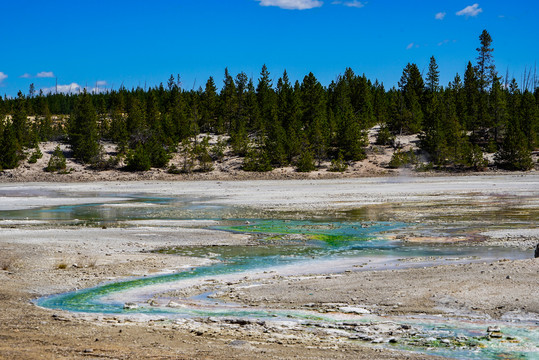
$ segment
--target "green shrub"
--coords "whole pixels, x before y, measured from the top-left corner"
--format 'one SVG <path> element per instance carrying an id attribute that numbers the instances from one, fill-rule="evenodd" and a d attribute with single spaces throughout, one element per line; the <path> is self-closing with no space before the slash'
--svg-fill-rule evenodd
<path id="1" fill-rule="evenodd" d="M 243 168 L 244 171 L 257 172 L 264 172 L 272 170 L 270 159 L 267 153 L 262 149 L 249 149 L 244 159 Z"/>
<path id="2" fill-rule="evenodd" d="M 312 152 L 310 150 L 306 150 L 301 153 L 298 157 L 296 164 L 296 171 L 301 172 L 310 172 L 315 170 L 316 169 Z"/>
<path id="3" fill-rule="evenodd" d="M 377 145 L 393 145 L 395 139 L 395 135 L 393 135 L 387 126 L 383 125 L 380 129 L 377 135 L 376 142 Z"/>
<path id="4" fill-rule="evenodd" d="M 60 150 L 60 146 L 56 146 L 46 168 L 45 167 L 45 171 L 50 172 L 56 172 L 65 171 L 66 169 L 66 159 L 61 149 Z"/>
<path id="5" fill-rule="evenodd" d="M 37 160 L 42 158 L 44 156 L 39 148 L 40 147 L 36 147 L 36 149 L 31 155 L 28 161 L 31 164 L 33 164 L 37 162 Z"/>
<path id="6" fill-rule="evenodd" d="M 130 171 L 148 171 L 151 167 L 151 161 L 149 156 L 146 152 L 143 146 L 140 143 L 133 152 L 131 150 L 127 157 L 127 161 L 126 169 Z"/>
<path id="7" fill-rule="evenodd" d="M 413 151 L 414 150 L 405 151 L 397 150 L 393 155 L 388 165 L 389 168 L 393 168 L 394 169 L 410 165 L 414 165 L 418 162 L 417 157 Z"/>
<path id="8" fill-rule="evenodd" d="M 334 172 L 343 172 L 347 170 L 348 166 L 348 165 L 344 160 L 344 158 L 342 152 L 340 151 L 337 159 L 333 159 L 330 166 L 329 171 Z"/>

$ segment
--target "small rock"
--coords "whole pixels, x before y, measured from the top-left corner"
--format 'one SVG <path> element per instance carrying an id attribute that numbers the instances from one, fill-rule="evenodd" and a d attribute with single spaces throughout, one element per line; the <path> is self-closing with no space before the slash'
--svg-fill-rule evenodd
<path id="1" fill-rule="evenodd" d="M 355 307 L 347 306 L 345 307 L 340 307 L 339 310 L 340 311 L 344 313 L 367 314 L 370 314 L 370 311 L 366 309 L 358 307 Z"/>
<path id="2" fill-rule="evenodd" d="M 233 340 L 227 345 L 236 347 L 243 346 L 247 345 L 248 343 L 247 341 L 239 340 Z"/>
<path id="3" fill-rule="evenodd" d="M 501 332 L 501 329 L 497 326 L 489 326 L 487 330 L 488 333 L 497 332 Z"/>
<path id="4" fill-rule="evenodd" d="M 170 301 L 167 305 L 167 307 L 176 308 L 183 308 L 187 306 L 183 304 L 182 304 L 172 301 Z"/>
<path id="5" fill-rule="evenodd" d="M 124 304 L 123 308 L 127 310 L 131 310 L 140 308 L 139 307 L 138 304 L 130 302 L 128 302 Z"/>

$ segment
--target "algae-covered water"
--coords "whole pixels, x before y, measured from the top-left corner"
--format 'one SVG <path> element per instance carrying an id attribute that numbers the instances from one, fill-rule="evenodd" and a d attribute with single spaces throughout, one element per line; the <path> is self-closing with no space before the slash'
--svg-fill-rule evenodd
<path id="1" fill-rule="evenodd" d="M 159 250 L 164 253 L 208 258 L 213 260 L 212 265 L 196 267 L 170 274 L 129 279 L 105 284 L 92 288 L 37 299 L 36 304 L 46 308 L 88 313 L 141 314 L 170 317 L 197 316 L 229 316 L 267 318 L 283 317 L 311 321 L 336 322 L 332 317 L 313 312 L 276 310 L 265 308 L 246 309 L 234 304 L 209 304 L 201 298 L 193 299 L 194 306 L 178 308 L 163 306 L 153 306 L 136 301 L 158 293 L 210 279 L 223 279 L 236 278 L 252 272 L 275 272 L 285 275 L 340 272 L 367 261 L 372 265 L 367 269 L 385 269 L 403 265 L 408 266 L 429 265 L 440 259 L 450 259 L 462 262 L 504 258 L 516 259 L 530 257 L 526 252 L 512 248 L 495 248 L 417 243 L 406 243 L 396 239 L 394 235 L 407 228 L 412 228 L 417 231 L 455 233 L 455 228 L 462 228 L 462 224 L 443 227 L 438 223 L 430 228 L 420 222 L 402 221 L 392 208 L 384 207 L 377 215 L 375 210 L 363 208 L 353 211 L 334 213 L 270 213 L 251 209 L 213 205 L 209 199 L 195 198 L 165 198 L 142 194 L 123 195 L 127 200 L 108 203 L 96 203 L 0 212 L 1 218 L 12 220 L 39 220 L 58 226 L 129 226 L 129 221 L 154 219 L 169 220 L 196 219 L 213 219 L 222 224 L 211 228 L 217 230 L 250 234 L 255 242 L 249 246 L 174 246 Z M 391 320 L 411 323 L 422 331 L 416 338 L 391 346 L 445 356 L 464 358 L 526 358 L 538 354 L 533 344 L 539 343 L 536 323 L 503 324 L 505 339 L 497 340 L 484 337 L 485 321 L 459 321 L 428 318 L 395 318 Z M 516 218 L 504 221 L 523 221 L 519 212 Z M 388 320 L 369 315 L 371 321 Z M 125 306 L 126 302 L 134 301 L 137 306 Z M 401 260 L 430 259 L 418 262 Z M 478 219 L 473 217 L 474 224 L 479 228 Z M 451 339 L 441 343 L 440 338 Z"/>

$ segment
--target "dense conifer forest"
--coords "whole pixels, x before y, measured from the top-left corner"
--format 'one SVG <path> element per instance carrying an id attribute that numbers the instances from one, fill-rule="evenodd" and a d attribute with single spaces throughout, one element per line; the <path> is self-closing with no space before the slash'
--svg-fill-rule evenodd
<path id="1" fill-rule="evenodd" d="M 444 87 L 439 81 L 439 70 L 435 58 L 431 57 L 427 73 L 423 75 L 416 64 L 408 63 L 404 68 L 398 86 L 387 89 L 380 83 L 357 74 L 349 67 L 325 88 L 311 72 L 300 81 L 291 82 L 286 71 L 275 82 L 266 66 L 262 67 L 259 77 L 255 81 L 242 72 L 233 75 L 225 68 L 223 85 L 219 88 L 212 76 L 199 90 L 184 90 L 179 76 L 171 75 L 166 84 L 151 88 L 118 89 L 102 93 L 36 93 L 32 85 L 27 95 L 20 91 L 16 98 L 0 98 L 0 166 L 4 169 L 16 168 L 25 158 L 31 163 L 42 155 L 39 146 L 40 142 L 54 140 L 69 144 L 77 160 L 95 169 L 117 168 L 121 163 L 124 170 L 143 171 L 153 168 L 167 168 L 169 172 L 211 171 L 214 162 L 223 159 L 225 148 L 231 148 L 234 154 L 243 157 L 243 170 L 261 172 L 290 165 L 300 172 L 310 172 L 329 160 L 333 171 L 344 171 L 348 163 L 364 159 L 368 144 L 367 131 L 374 126 L 380 126 L 376 141 L 380 145 L 391 145 L 397 148 L 389 165 L 395 167 L 416 162 L 417 153 L 399 151 L 395 135 L 419 134 L 421 153 L 427 154 L 430 168 L 446 170 L 480 170 L 486 167 L 485 153 L 495 153 L 496 167 L 511 170 L 529 170 L 534 166 L 531 155 L 539 144 L 539 90 L 535 73 L 524 74 L 523 83 L 498 74 L 495 67 L 491 37 L 486 30 L 480 35 L 476 59 Z M 116 143 L 119 155 L 105 158 L 101 145 L 104 141 Z M 62 152 L 58 148 L 49 163 L 51 171 L 62 170 Z M 183 160 L 180 166 L 169 165 L 170 154 L 180 152 Z M 210 134 L 219 140 L 210 144 Z"/>

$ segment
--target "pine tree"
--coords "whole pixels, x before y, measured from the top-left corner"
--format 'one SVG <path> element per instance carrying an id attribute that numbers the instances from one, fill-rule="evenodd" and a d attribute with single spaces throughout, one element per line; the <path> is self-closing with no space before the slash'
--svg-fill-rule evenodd
<path id="1" fill-rule="evenodd" d="M 163 135 L 162 116 L 159 107 L 159 99 L 156 94 L 156 91 L 150 91 L 147 96 L 146 109 L 146 123 L 153 134 L 155 134 L 159 137 Z"/>
<path id="2" fill-rule="evenodd" d="M 209 141 L 209 137 L 207 136 L 202 139 L 202 140 L 195 150 L 195 151 L 199 165 L 199 171 L 204 172 L 209 172 L 213 170 L 213 163 L 212 158 L 210 154 Z"/>
<path id="3" fill-rule="evenodd" d="M 32 137 L 30 131 L 30 127 L 28 123 L 27 112 L 27 100 L 24 95 L 20 90 L 14 104 L 12 119 L 13 129 L 18 143 L 20 147 L 29 146 Z"/>
<path id="4" fill-rule="evenodd" d="M 234 81 L 232 77 L 229 73 L 227 68 L 225 68 L 225 74 L 224 85 L 221 91 L 220 98 L 221 98 L 220 115 L 220 123 L 218 126 L 218 133 L 226 132 L 230 134 L 232 125 L 234 118 L 237 113 L 237 106 L 236 91 Z"/>
<path id="5" fill-rule="evenodd" d="M 260 75 L 256 89 L 258 104 L 260 111 L 261 118 L 262 122 L 259 130 L 266 131 L 275 119 L 274 107 L 275 95 L 272 82 L 270 78 L 270 74 L 265 64 L 264 64 L 261 70 Z"/>
<path id="6" fill-rule="evenodd" d="M 37 112 L 39 116 L 36 117 L 37 124 L 38 128 L 37 133 L 40 141 L 48 141 L 52 139 L 53 135 L 53 127 L 52 116 L 48 107 L 48 103 L 41 94 L 38 97 L 38 107 Z"/>
<path id="7" fill-rule="evenodd" d="M 348 68 L 344 76 L 339 78 L 334 90 L 334 100 L 335 115 L 337 126 L 337 135 L 336 140 L 338 148 L 346 160 L 350 160 L 355 161 L 365 159 L 365 152 L 364 148 L 367 144 L 365 135 L 362 131 L 359 118 L 354 109 L 351 103 L 351 83 L 354 79 L 352 71 Z"/>
<path id="8" fill-rule="evenodd" d="M 429 69 L 426 78 L 426 89 L 428 93 L 434 93 L 438 91 L 439 85 L 439 75 L 438 66 L 436 62 L 435 56 L 431 56 L 429 65 Z"/>
<path id="9" fill-rule="evenodd" d="M 129 136 L 127 120 L 123 113 L 124 109 L 123 98 L 120 93 L 114 92 L 111 97 L 111 103 L 109 113 L 111 120 L 111 124 L 110 135 L 113 141 L 117 143 L 119 152 L 123 153 L 126 149 L 128 144 Z"/>
<path id="10" fill-rule="evenodd" d="M 302 141 L 302 149 L 297 159 L 296 164 L 296 171 L 301 172 L 310 172 L 316 169 L 314 161 L 313 150 L 312 152 L 311 146 L 305 137 Z"/>
<path id="11" fill-rule="evenodd" d="M 57 145 L 54 150 L 50 158 L 49 159 L 47 167 L 46 166 L 45 171 L 50 172 L 58 172 L 65 171 L 67 166 L 66 165 L 66 159 L 59 145 Z"/>
<path id="12" fill-rule="evenodd" d="M 527 146 L 530 151 L 534 150 L 537 147 L 539 138 L 539 112 L 537 106 L 536 100 L 532 93 L 527 90 L 526 89 L 522 95 L 522 99 L 520 107 L 521 126 L 526 138 L 527 142 Z"/>
<path id="13" fill-rule="evenodd" d="M 493 82 L 489 98 L 489 115 L 492 120 L 492 137 L 494 144 L 491 148 L 492 152 L 496 151 L 498 145 L 500 134 L 506 126 L 507 119 L 506 102 L 506 94 L 502 87 L 498 77 L 496 77 Z"/>
<path id="14" fill-rule="evenodd" d="M 328 145 L 328 140 L 329 136 L 328 132 L 325 91 L 312 72 L 305 77 L 301 86 L 301 99 L 303 107 L 302 116 L 302 122 L 309 139 L 309 144 L 316 144 L 314 148 L 314 155 L 320 165 L 321 161 L 325 158 Z"/>
<path id="15" fill-rule="evenodd" d="M 478 50 L 477 64 L 475 68 L 478 76 L 478 82 L 479 90 L 483 93 L 487 91 L 494 80 L 496 76 L 496 72 L 493 58 L 492 54 L 493 50 L 491 47 L 492 39 L 489 33 L 484 29 L 479 37 L 481 46 L 475 50 Z"/>
<path id="16" fill-rule="evenodd" d="M 402 114 L 402 118 L 400 132 L 409 133 L 417 133 L 421 128 L 423 120 L 423 113 L 421 105 L 421 101 L 423 96 L 424 84 L 422 77 L 416 64 L 409 64 L 404 69 L 399 84 L 399 88 L 403 96 L 404 102 L 404 110 Z"/>
<path id="17" fill-rule="evenodd" d="M 75 158 L 85 163 L 89 163 L 99 154 L 100 150 L 96 118 L 96 113 L 92 103 L 90 95 L 85 90 L 78 98 L 72 114 L 69 120 L 68 127 L 69 142 L 71 146 Z"/>
<path id="18" fill-rule="evenodd" d="M 531 153 L 527 146 L 526 138 L 523 132 L 519 129 L 518 124 L 510 123 L 506 135 L 499 151 L 495 155 L 496 164 L 501 168 L 509 170 L 529 170 L 534 166 L 531 158 Z"/>
<path id="19" fill-rule="evenodd" d="M 210 77 L 206 83 L 204 92 L 202 98 L 201 121 L 200 128 L 202 132 L 217 132 L 217 123 L 218 101 L 217 91 L 213 77 Z"/>
<path id="20" fill-rule="evenodd" d="M 127 129 L 131 137 L 131 142 L 136 144 L 142 141 L 142 137 L 146 127 L 145 120 L 145 114 L 140 99 L 136 96 L 132 96 L 129 103 L 127 120 L 126 121 Z"/>
<path id="21" fill-rule="evenodd" d="M 477 131 L 478 127 L 478 104 L 479 92 L 477 75 L 475 70 L 469 61 L 464 75 L 464 87 L 463 91 L 464 93 L 466 103 L 465 116 L 465 121 L 466 129 L 473 132 Z"/>
<path id="22" fill-rule="evenodd" d="M 20 154 L 19 156 L 20 149 L 17 138 L 15 129 L 13 124 L 8 123 L 4 128 L 0 144 L 0 168 L 5 169 L 12 169 L 17 167 L 19 162 Z"/>
<path id="23" fill-rule="evenodd" d="M 175 137 L 176 141 L 181 141 L 192 136 L 192 130 L 188 118 L 188 114 L 187 106 L 183 97 L 177 87 L 173 87 L 171 94 L 171 112 L 170 117 L 171 124 L 174 129 Z"/>
<path id="24" fill-rule="evenodd" d="M 151 161 L 150 157 L 142 144 L 136 144 L 136 148 L 129 153 L 126 160 L 127 166 L 126 164 L 126 169 L 130 171 L 148 171 L 151 167 Z"/>

